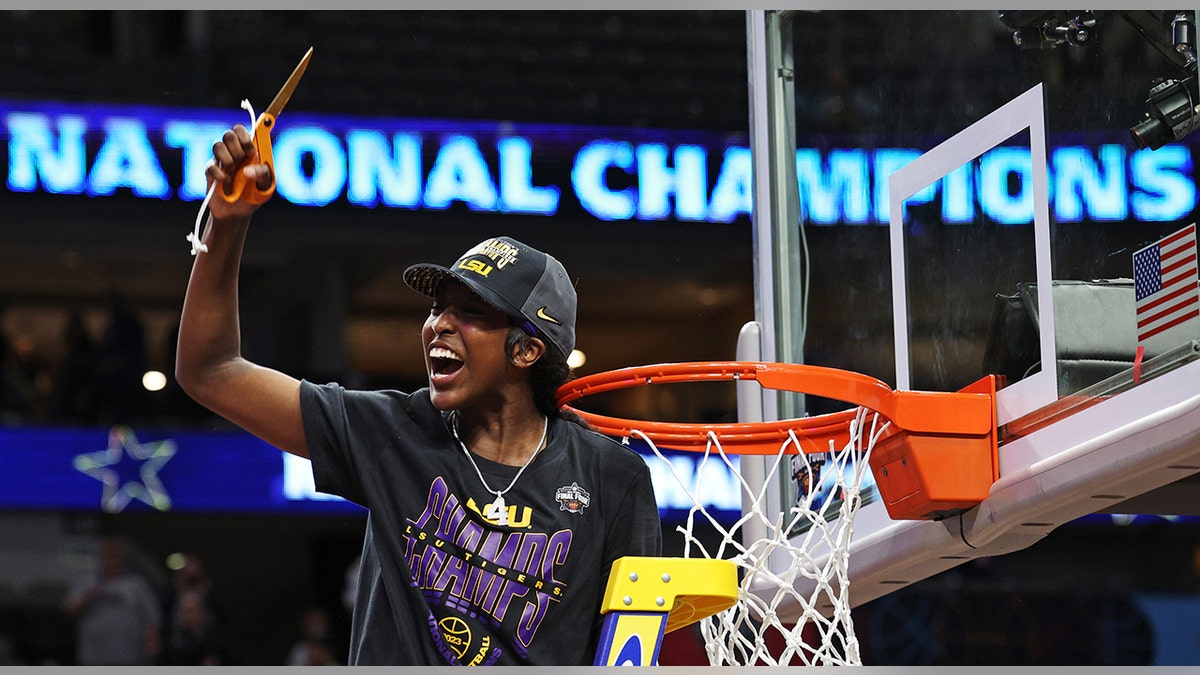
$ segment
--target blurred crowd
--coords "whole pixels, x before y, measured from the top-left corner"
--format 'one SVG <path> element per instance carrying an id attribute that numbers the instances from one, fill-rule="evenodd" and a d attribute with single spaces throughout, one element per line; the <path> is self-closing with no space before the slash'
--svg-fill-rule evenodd
<path id="1" fill-rule="evenodd" d="M 152 371 L 148 332 L 135 307 L 121 294 L 111 293 L 105 308 L 102 329 L 91 331 L 82 311 L 72 310 L 65 315 L 60 344 L 49 346 L 40 344 L 30 335 L 11 336 L 4 323 L 8 302 L 0 297 L 0 425 L 13 426 L 25 424 L 98 425 L 168 422 L 179 423 L 209 417 L 208 413 L 188 398 L 175 383 L 173 375 L 175 331 L 171 331 L 160 348 L 167 358 L 162 370 Z M 47 352 L 58 355 L 48 359 Z"/>
<path id="2" fill-rule="evenodd" d="M 229 630 L 237 608 L 216 586 L 205 569 L 203 559 L 194 553 L 172 555 L 168 560 L 169 583 L 163 588 L 132 559 L 137 545 L 122 536 L 105 536 L 98 541 L 95 570 L 51 596 L 57 600 L 30 607 L 22 614 L 10 614 L 11 607 L 0 600 L 0 665 L 160 666 L 215 666 L 239 664 Z M 253 659 L 290 666 L 342 665 L 344 644 L 338 641 L 333 609 L 311 603 L 295 618 L 295 641 L 287 652 L 275 655 L 255 654 Z"/>

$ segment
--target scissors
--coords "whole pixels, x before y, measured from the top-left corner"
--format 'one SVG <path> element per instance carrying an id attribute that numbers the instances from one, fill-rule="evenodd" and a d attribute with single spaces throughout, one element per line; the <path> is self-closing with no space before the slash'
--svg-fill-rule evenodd
<path id="1" fill-rule="evenodd" d="M 251 203 L 259 204 L 268 200 L 275 190 L 275 176 L 271 140 L 270 136 L 278 116 L 287 103 L 306 69 L 313 50 L 311 46 L 265 111 L 260 114 L 253 125 L 253 140 L 259 162 L 265 163 L 271 170 L 271 184 L 266 190 L 260 190 L 240 169 L 234 173 L 232 191 L 227 193 L 222 190 L 216 190 L 225 201 L 232 203 L 238 201 L 245 194 L 245 199 Z"/>

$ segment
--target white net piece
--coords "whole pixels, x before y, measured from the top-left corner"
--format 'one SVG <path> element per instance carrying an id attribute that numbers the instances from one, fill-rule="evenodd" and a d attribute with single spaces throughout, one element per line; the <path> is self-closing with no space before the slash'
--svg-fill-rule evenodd
<path id="1" fill-rule="evenodd" d="M 767 456 L 769 468 L 760 484 L 751 485 L 712 431 L 700 462 L 723 461 L 736 476 L 743 492 L 743 515 L 731 524 L 706 511 L 697 495 L 707 494 L 701 478 L 689 485 L 672 469 L 671 474 L 693 502 L 685 523 L 677 528 L 684 535 L 684 557 L 729 558 L 739 567 L 738 601 L 731 608 L 702 621 L 701 629 L 710 665 L 862 665 L 849 602 L 849 549 L 871 451 L 889 423 L 875 412 L 860 408 L 851 422 L 849 441 L 843 448 L 830 447 L 830 452 L 811 455 L 797 451 L 801 446 L 793 431 L 774 456 Z M 799 488 L 793 503 L 773 509 L 767 506 L 770 491 L 779 487 L 779 469 L 786 459 Z M 629 434 L 648 443 L 658 459 L 672 465 L 653 442 L 640 431 Z M 713 528 L 708 547 L 700 539 L 699 528 Z"/>

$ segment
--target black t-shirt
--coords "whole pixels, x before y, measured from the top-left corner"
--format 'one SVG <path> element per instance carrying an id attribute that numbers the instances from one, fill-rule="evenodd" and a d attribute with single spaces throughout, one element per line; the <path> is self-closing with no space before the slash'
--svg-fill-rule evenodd
<path id="1" fill-rule="evenodd" d="M 591 665 L 601 623 L 599 608 L 612 561 L 625 555 L 659 556 L 662 535 L 648 467 L 637 453 L 604 436 L 568 422 L 552 420 L 547 444 L 504 495 L 510 524 L 502 527 L 482 517 L 493 498 L 449 430 L 445 414 L 432 407 L 427 388 L 412 392 L 347 390 L 335 384 L 321 386 L 302 382 L 301 405 L 316 488 L 365 506 L 369 511 L 353 620 L 349 663 L 353 665 L 414 665 L 437 664 L 488 665 Z M 502 491 L 516 476 L 518 468 L 473 457 L 489 486 Z"/>

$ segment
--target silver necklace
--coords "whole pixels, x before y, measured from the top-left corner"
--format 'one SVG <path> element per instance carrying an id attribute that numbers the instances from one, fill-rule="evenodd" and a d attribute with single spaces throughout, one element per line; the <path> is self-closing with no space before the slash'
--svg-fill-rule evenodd
<path id="1" fill-rule="evenodd" d="M 500 491 L 492 489 L 483 476 L 471 453 L 460 437 L 458 431 L 458 417 L 457 413 L 452 416 L 451 425 L 452 434 L 475 470 L 481 482 L 487 491 L 496 495 L 491 504 L 485 508 L 482 515 L 502 526 L 508 526 L 509 522 L 506 505 L 503 495 L 511 489 L 524 471 L 531 463 L 538 453 L 546 439 L 548 428 L 548 417 L 543 417 L 543 430 L 540 439 L 533 449 L 533 451 L 506 488 Z"/>

